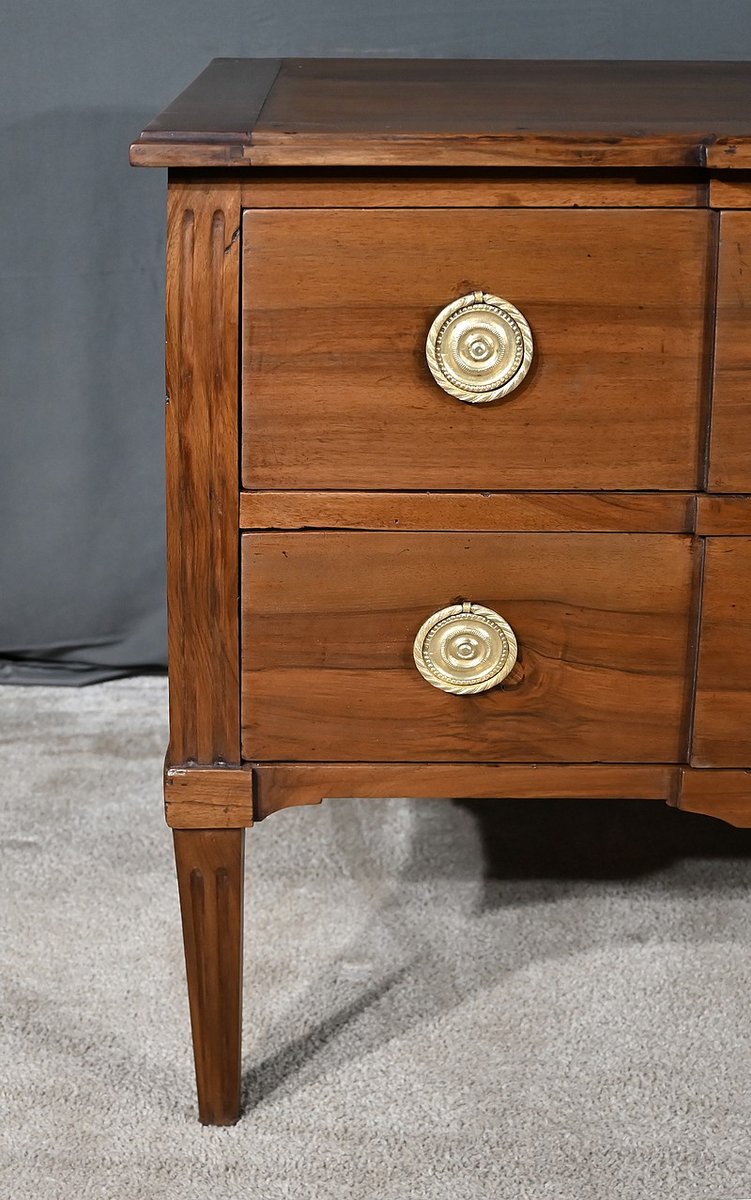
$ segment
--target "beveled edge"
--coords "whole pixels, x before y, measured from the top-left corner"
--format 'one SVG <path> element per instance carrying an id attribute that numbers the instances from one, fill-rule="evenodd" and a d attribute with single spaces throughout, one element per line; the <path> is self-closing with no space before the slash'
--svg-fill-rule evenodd
<path id="1" fill-rule="evenodd" d="M 328 61 L 339 66 L 343 59 L 303 58 L 214 58 L 199 76 L 147 125 L 130 147 L 130 162 L 136 166 L 174 167 L 261 166 L 435 166 L 580 168 L 590 170 L 599 167 L 679 168 L 694 167 L 733 171 L 751 168 L 751 133 L 706 129 L 663 129 L 646 133 L 615 125 L 610 130 L 579 129 L 574 132 L 551 128 L 455 133 L 431 130 L 406 132 L 291 128 L 262 120 L 262 113 L 281 79 L 303 66 L 324 67 Z M 720 71 L 749 67 L 744 62 L 660 62 L 646 59 L 631 66 L 708 68 Z M 598 60 L 566 60 L 571 67 L 596 65 Z M 370 71 L 379 63 L 375 58 L 343 60 L 365 63 Z M 521 60 L 471 60 L 478 63 L 491 61 L 518 64 Z M 248 63 L 255 69 L 249 86 Z M 417 63 L 433 60 L 407 59 Z"/>

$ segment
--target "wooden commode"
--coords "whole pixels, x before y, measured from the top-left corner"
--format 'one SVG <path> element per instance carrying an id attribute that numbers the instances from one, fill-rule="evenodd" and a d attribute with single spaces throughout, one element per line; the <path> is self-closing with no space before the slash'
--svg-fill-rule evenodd
<path id="1" fill-rule="evenodd" d="M 130 150 L 133 164 L 169 168 L 167 276 L 167 459 L 170 739 L 165 776 L 166 818 L 174 830 L 201 1121 L 226 1125 L 239 1117 L 244 829 L 279 809 L 332 797 L 643 798 L 751 825 L 751 64 L 697 63 L 218 59 L 144 131 Z"/>

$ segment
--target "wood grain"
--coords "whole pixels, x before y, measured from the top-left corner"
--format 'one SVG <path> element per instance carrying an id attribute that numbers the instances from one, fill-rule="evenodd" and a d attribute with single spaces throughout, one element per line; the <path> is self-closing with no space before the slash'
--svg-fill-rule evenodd
<path id="1" fill-rule="evenodd" d="M 746 209 L 751 208 L 751 174 L 741 171 L 725 173 L 719 176 L 711 177 L 709 181 L 709 206 L 716 209 Z"/>
<path id="2" fill-rule="evenodd" d="M 165 771 L 164 786 L 166 824 L 175 828 L 200 828 L 207 829 L 248 827 L 253 825 L 251 776 L 248 767 L 236 768 L 171 767 Z"/>
<path id="3" fill-rule="evenodd" d="M 696 496 L 696 533 L 702 536 L 720 535 L 727 536 L 751 536 L 751 497 L 747 496 L 704 495 Z"/>
<path id="4" fill-rule="evenodd" d="M 729 492 L 751 491 L 751 340 L 749 336 L 749 314 L 751 303 L 751 212 L 724 212 L 720 218 L 720 232 L 716 311 L 716 333 L 708 487 L 710 491 Z"/>
<path id="5" fill-rule="evenodd" d="M 720 136 L 712 142 L 706 142 L 706 165 L 712 168 L 748 171 L 751 167 L 751 140 L 746 137 Z"/>
<path id="6" fill-rule="evenodd" d="M 694 525 L 694 495 L 677 493 L 576 493 L 572 492 L 468 493 L 254 491 L 241 493 L 239 520 L 242 529 L 305 529 L 326 528 L 532 532 L 555 531 L 691 532 Z"/>
<path id="7" fill-rule="evenodd" d="M 308 763 L 304 764 L 253 764 L 257 821 L 285 807 L 319 803 L 324 799 L 359 797 L 364 798 L 403 797 L 421 799 L 457 798 L 474 799 L 535 798 L 562 799 L 588 798 L 593 800 L 617 798 L 669 800 L 675 793 L 678 768 L 673 766 L 653 766 L 626 764 L 501 764 L 455 763 L 383 764 Z"/>
<path id="8" fill-rule="evenodd" d="M 247 167 L 244 147 L 232 140 L 225 143 L 219 142 L 208 142 L 196 145 L 175 139 L 152 143 L 137 141 L 131 145 L 129 153 L 130 165 L 136 167 L 156 167 L 181 170 L 198 168 L 202 171 L 213 168 Z"/>
<path id="9" fill-rule="evenodd" d="M 367 166 L 377 164 L 383 167 L 414 167 L 442 165 L 447 170 L 456 166 L 486 168 L 496 167 L 533 168 L 691 167 L 703 164 L 710 159 L 704 139 L 681 133 L 632 137 L 599 133 L 495 133 L 491 136 L 475 133 L 460 133 L 441 137 L 419 133 L 394 136 L 390 132 L 354 137 L 326 133 L 318 136 L 257 128 L 245 156 L 251 165 L 266 167 Z M 745 154 L 742 165 L 749 166 L 744 147 L 715 152 L 712 159 L 720 166 L 731 166 L 733 153 Z M 202 159 L 202 149 L 188 160 L 197 165 Z M 148 165 L 160 165 L 152 151 Z"/>
<path id="10" fill-rule="evenodd" d="M 238 372 L 237 363 L 240 211 L 239 192 L 233 182 L 173 175 L 170 182 L 168 220 L 166 358 L 167 529 L 170 708 L 170 764 L 239 762 L 238 601 Z"/>
<path id="11" fill-rule="evenodd" d="M 704 418 L 707 280 L 710 266 L 711 217 L 704 212 L 587 210 L 252 211 L 244 215 L 243 403 L 243 486 L 286 489 L 588 490 L 691 489 L 697 484 Z M 432 379 L 425 360 L 425 337 L 435 314 L 450 300 L 477 289 L 499 293 L 519 307 L 532 324 L 536 357 L 525 383 L 501 402 L 470 406 L 446 394 Z"/>
<path id="12" fill-rule="evenodd" d="M 203 1124 L 231 1125 L 240 1117 L 242 980 L 244 829 L 202 830 L 175 830 L 174 844 L 182 917 L 200 1120 Z"/>
<path id="13" fill-rule="evenodd" d="M 378 173 L 364 169 L 332 169 L 327 172 L 301 169 L 266 170 L 259 168 L 241 176 L 243 206 L 253 208 L 306 208 L 533 207 L 695 207 L 706 205 L 707 183 L 698 172 L 620 171 L 603 172 L 563 171 L 520 172 L 509 169 L 494 172 L 455 168 L 451 172 L 426 170 L 416 171 L 394 169 Z"/>
<path id="14" fill-rule="evenodd" d="M 715 817 L 737 827 L 751 828 L 751 771 L 717 770 L 693 770 L 684 768 L 681 772 L 680 789 L 676 804 L 681 810 Z"/>
<path id="15" fill-rule="evenodd" d="M 751 537 L 707 538 L 704 575 L 701 626 L 691 763 L 700 767 L 743 767 L 751 763 L 751 587 Z"/>
<path id="16" fill-rule="evenodd" d="M 243 755 L 248 760 L 354 761 L 682 761 L 685 751 L 694 543 L 678 535 L 333 532 L 244 534 L 242 541 L 243 669 Z M 508 620 L 520 641 L 520 662 L 502 686 L 476 696 L 450 696 L 432 687 L 420 677 L 412 660 L 413 639 L 422 622 L 436 610 L 463 598 L 486 604 Z"/>

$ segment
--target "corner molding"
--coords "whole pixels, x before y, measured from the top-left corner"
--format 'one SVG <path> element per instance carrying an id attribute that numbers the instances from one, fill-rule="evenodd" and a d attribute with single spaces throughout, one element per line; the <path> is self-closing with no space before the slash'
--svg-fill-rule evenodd
<path id="1" fill-rule="evenodd" d="M 682 811 L 714 817 L 738 828 L 751 828 L 751 770 L 700 768 L 682 768 L 675 806 Z"/>
<path id="2" fill-rule="evenodd" d="M 252 773 L 248 766 L 226 767 L 166 766 L 164 776 L 165 815 L 168 826 L 177 829 L 226 829 L 252 827 L 253 821 Z"/>

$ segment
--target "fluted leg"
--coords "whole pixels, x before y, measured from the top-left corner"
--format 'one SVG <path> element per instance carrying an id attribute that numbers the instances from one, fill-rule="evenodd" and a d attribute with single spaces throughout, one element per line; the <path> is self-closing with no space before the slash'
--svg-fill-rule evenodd
<path id="1" fill-rule="evenodd" d="M 240 1114 L 244 829 L 174 829 L 174 844 L 181 908 L 200 1121 L 205 1124 L 226 1125 L 236 1122 Z"/>

